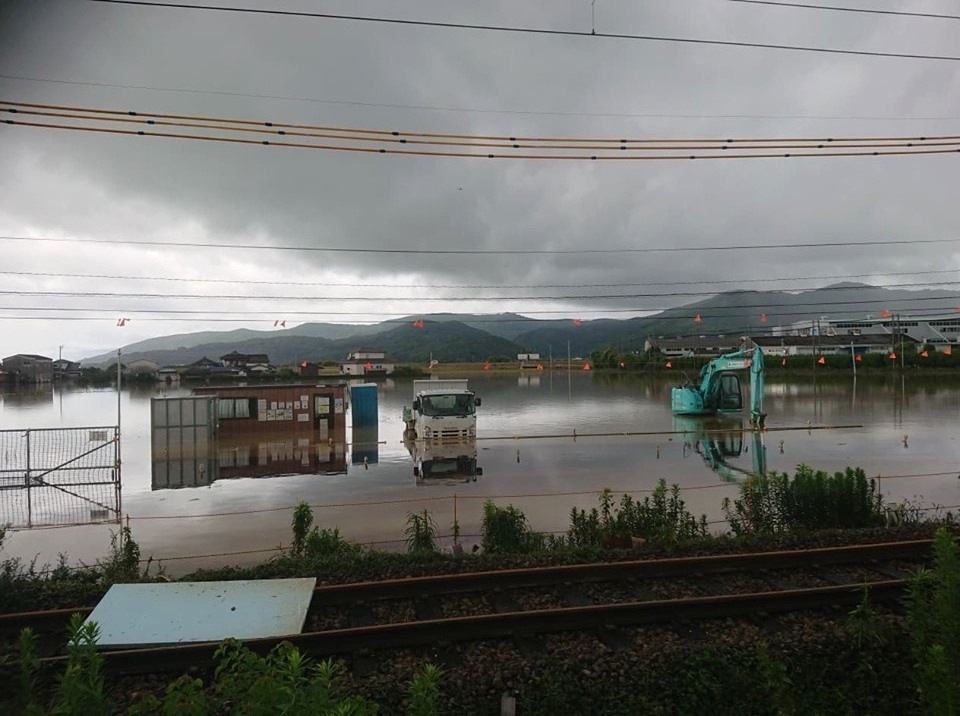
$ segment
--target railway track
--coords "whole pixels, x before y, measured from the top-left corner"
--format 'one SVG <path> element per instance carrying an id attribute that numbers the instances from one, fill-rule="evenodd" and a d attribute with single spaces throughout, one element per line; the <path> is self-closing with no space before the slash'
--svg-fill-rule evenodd
<path id="1" fill-rule="evenodd" d="M 866 586 L 874 603 L 899 601 L 910 569 L 929 557 L 930 540 L 909 541 L 802 550 L 570 565 L 467 573 L 320 586 L 315 589 L 304 632 L 285 637 L 247 640 L 245 645 L 261 654 L 285 639 L 315 657 L 364 654 L 378 650 L 443 645 L 475 640 L 523 638 L 552 632 L 594 630 L 611 638 L 621 626 L 764 615 L 781 612 L 848 606 L 858 603 Z M 121 673 L 180 670 L 210 665 L 217 643 L 198 643 L 102 652 L 108 668 Z M 25 626 L 62 638 L 62 627 L 73 612 L 89 613 L 90 607 L 0 615 L 0 632 L 9 636 Z M 41 662 L 55 666 L 65 660 L 62 654 L 47 652 Z"/>

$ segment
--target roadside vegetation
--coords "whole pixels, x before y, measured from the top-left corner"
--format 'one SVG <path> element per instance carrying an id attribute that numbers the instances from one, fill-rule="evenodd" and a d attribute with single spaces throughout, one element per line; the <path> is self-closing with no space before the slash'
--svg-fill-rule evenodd
<path id="1" fill-rule="evenodd" d="M 504 691 L 514 694 L 525 714 L 591 713 L 915 713 L 956 716 L 960 702 L 960 556 L 953 538 L 958 529 L 952 514 L 929 522 L 928 513 L 910 505 L 884 505 L 873 481 L 855 467 L 831 475 L 800 464 L 793 475 L 776 473 L 744 480 L 738 496 L 724 504 L 728 533 L 714 536 L 705 517 L 689 510 L 678 487 L 661 480 L 643 500 L 602 490 L 594 507 L 570 509 L 568 529 L 561 533 L 538 533 L 518 506 L 485 502 L 477 551 L 444 549 L 446 531 L 459 543 L 460 525 L 441 526 L 427 509 L 407 514 L 404 530 L 406 553 L 376 551 L 347 541 L 335 525 L 317 524 L 309 504 L 300 503 L 291 515 L 289 548 L 258 566 L 206 569 L 183 578 L 191 581 L 313 576 L 329 583 L 551 564 L 801 547 L 934 536 L 934 559 L 910 579 L 906 615 L 871 606 L 869 591 L 845 620 L 829 614 L 788 617 L 772 633 L 728 624 L 702 641 L 679 639 L 668 630 L 628 649 L 597 652 L 572 640 L 554 653 L 533 656 L 482 644 L 467 651 L 463 662 L 441 672 L 425 655 L 401 657 L 380 676 L 356 677 L 339 661 L 314 662 L 288 643 L 260 656 L 231 641 L 221 645 L 216 670 L 130 683 L 110 681 L 96 648 L 97 628 L 75 616 L 67 633 L 67 668 L 55 674 L 40 667 L 38 637 L 28 630 L 1 651 L 0 710 L 28 714 L 357 714 L 393 713 L 420 714 L 490 712 Z M 0 612 L 93 604 L 113 583 L 167 579 L 142 553 L 132 533 L 126 527 L 116 533 L 110 553 L 96 564 L 77 569 L 62 562 L 49 568 L 8 558 L 0 563 Z"/>

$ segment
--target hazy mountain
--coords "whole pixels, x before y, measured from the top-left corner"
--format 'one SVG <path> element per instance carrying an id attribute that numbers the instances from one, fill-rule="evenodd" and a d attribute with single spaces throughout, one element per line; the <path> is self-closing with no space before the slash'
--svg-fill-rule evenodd
<path id="1" fill-rule="evenodd" d="M 314 323 L 306 323 L 287 329 L 261 331 L 242 329 L 227 331 L 209 331 L 174 335 L 154 338 L 130 344 L 122 348 L 125 361 L 146 357 L 164 364 L 169 364 L 156 356 L 178 356 L 177 350 L 197 348 L 201 353 L 196 357 L 182 362 L 192 362 L 205 355 L 211 357 L 228 353 L 232 350 L 243 352 L 271 352 L 265 347 L 273 344 L 274 338 L 303 337 L 336 340 L 355 336 L 359 338 L 372 335 L 390 329 L 395 323 L 384 323 L 369 325 Z M 84 365 L 102 365 L 115 361 L 115 353 L 111 352 L 83 359 Z M 236 347 L 241 344 L 256 346 L 246 351 Z M 197 351 L 187 350 L 182 355 L 196 355 Z"/>
<path id="2" fill-rule="evenodd" d="M 174 335 L 142 341 L 123 348 L 124 360 L 149 358 L 163 365 L 187 364 L 205 356 L 215 359 L 233 350 L 243 353 L 267 353 L 274 364 L 344 359 L 349 352 L 364 347 L 385 350 L 390 360 L 401 362 L 426 362 L 431 356 L 442 361 L 480 361 L 497 355 L 514 356 L 519 352 L 538 352 L 545 358 L 552 352 L 554 359 L 565 359 L 569 340 L 571 354 L 585 356 L 594 350 L 611 346 L 622 351 L 642 348 L 645 337 L 727 333 L 749 334 L 816 317 L 845 318 L 877 316 L 881 310 L 951 314 L 960 303 L 955 291 L 887 289 L 855 283 L 844 283 L 802 292 L 762 291 L 732 291 L 642 318 L 584 320 L 576 326 L 572 319 L 540 320 L 514 314 L 426 314 L 424 329 L 413 327 L 414 316 L 373 325 L 349 325 L 312 323 L 277 331 L 238 330 Z M 111 353 L 84 360 L 85 364 L 106 364 L 115 358 Z M 698 313 L 703 318 L 699 324 L 693 320 Z"/>
<path id="3" fill-rule="evenodd" d="M 958 304 L 957 293 L 941 289 L 923 290 L 888 289 L 850 282 L 845 282 L 822 288 L 799 292 L 765 291 L 746 291 L 728 292 L 669 310 L 648 318 L 649 323 L 645 330 L 649 335 L 676 336 L 725 332 L 746 334 L 752 331 L 760 331 L 776 325 L 784 325 L 824 317 L 833 319 L 846 318 L 878 317 L 881 310 L 911 312 L 950 313 Z M 695 323 L 694 318 L 699 313 L 703 319 L 700 324 Z M 766 323 L 761 323 L 761 315 L 766 315 Z"/>

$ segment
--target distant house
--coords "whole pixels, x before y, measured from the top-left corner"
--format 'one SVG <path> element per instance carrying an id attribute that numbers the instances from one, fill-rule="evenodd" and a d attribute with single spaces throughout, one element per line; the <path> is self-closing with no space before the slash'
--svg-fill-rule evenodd
<path id="1" fill-rule="evenodd" d="M 645 345 L 645 351 L 658 350 L 662 355 L 670 357 L 698 356 L 715 356 L 739 350 L 741 344 L 744 339 L 740 336 L 694 336 L 690 337 L 670 338 L 646 338 Z"/>
<path id="2" fill-rule="evenodd" d="M 181 375 L 179 368 L 167 366 L 158 369 L 157 374 L 158 379 L 166 383 L 172 383 L 174 384 L 179 383 Z"/>
<path id="3" fill-rule="evenodd" d="M 79 378 L 81 373 L 81 363 L 63 359 L 59 359 L 53 362 L 53 376 L 54 380 L 67 380 Z"/>
<path id="4" fill-rule="evenodd" d="M 158 375 L 159 367 L 156 362 L 148 359 L 138 359 L 127 364 L 124 373 L 131 376 Z"/>
<path id="5" fill-rule="evenodd" d="M 340 363 L 341 373 L 346 375 L 365 376 L 389 375 L 393 372 L 395 364 L 387 360 L 385 352 L 371 349 L 361 349 L 349 353 L 347 359 Z"/>
<path id="6" fill-rule="evenodd" d="M 45 356 L 33 354 L 17 354 L 3 358 L 3 366 L 4 372 L 13 376 L 13 382 L 22 383 L 37 383 L 52 382 L 54 374 L 53 360 Z"/>
<path id="7" fill-rule="evenodd" d="M 270 367 L 270 362 L 267 354 L 243 354 L 234 350 L 230 353 L 220 358 L 224 366 L 241 370 L 245 370 L 257 366 Z"/>
<path id="8" fill-rule="evenodd" d="M 214 375 L 224 376 L 235 375 L 237 370 L 225 366 L 221 363 L 205 357 L 189 365 L 179 373 L 181 376 L 187 378 L 208 377 Z"/>

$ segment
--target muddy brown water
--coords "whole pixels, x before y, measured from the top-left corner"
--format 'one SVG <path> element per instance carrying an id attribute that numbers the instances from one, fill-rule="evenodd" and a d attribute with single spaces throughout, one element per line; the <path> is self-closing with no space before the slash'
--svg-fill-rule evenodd
<path id="1" fill-rule="evenodd" d="M 688 509 L 720 521 L 722 498 L 737 495 L 736 478 L 753 469 L 758 448 L 765 451 L 768 470 L 792 470 L 799 462 L 832 471 L 854 464 L 881 478 L 880 487 L 887 501 L 909 500 L 925 506 L 960 504 L 960 379 L 896 376 L 773 377 L 768 379 L 765 403 L 768 429 L 759 446 L 749 432 L 739 433 L 745 415 L 717 421 L 679 420 L 670 414 L 670 390 L 677 376 L 615 376 L 577 372 L 472 375 L 469 384 L 484 400 L 478 414 L 477 462 L 484 473 L 474 481 L 441 480 L 417 485 L 410 455 L 402 440 L 402 409 L 411 399 L 411 381 L 396 379 L 380 383 L 377 446 L 352 447 L 349 420 L 343 457 L 346 470 L 338 474 L 317 473 L 303 456 L 319 448 L 314 440 L 275 434 L 216 452 L 226 475 L 244 474 L 228 467 L 253 462 L 262 476 L 220 479 L 201 487 L 151 489 L 150 399 L 156 395 L 187 395 L 188 388 L 124 391 L 122 397 L 123 508 L 144 554 L 164 561 L 171 574 L 219 564 L 252 564 L 268 557 L 271 549 L 289 542 L 290 507 L 302 499 L 314 505 L 317 525 L 338 528 L 347 538 L 399 549 L 407 513 L 428 508 L 443 534 L 448 534 L 455 510 L 464 535 L 476 535 L 484 497 L 521 506 L 535 530 L 565 530 L 571 506 L 595 506 L 595 493 L 605 487 L 642 492 L 651 489 L 661 477 L 681 485 Z M 115 424 L 118 399 L 115 391 L 46 388 L 0 393 L 0 429 Z M 114 526 L 88 526 L 12 532 L 5 545 L 5 555 L 51 562 L 63 551 L 73 561 L 91 561 L 104 553 Z M 709 458 L 720 453 L 729 469 L 713 470 Z M 733 428 L 728 433 L 702 434 L 703 428 Z M 828 430 L 806 429 L 820 426 L 863 425 Z M 620 433 L 601 437 L 585 437 L 590 433 Z M 540 434 L 565 437 L 526 439 Z"/>

